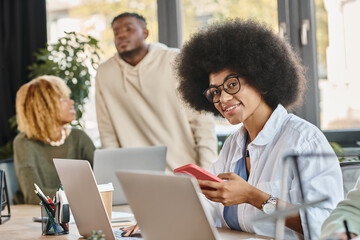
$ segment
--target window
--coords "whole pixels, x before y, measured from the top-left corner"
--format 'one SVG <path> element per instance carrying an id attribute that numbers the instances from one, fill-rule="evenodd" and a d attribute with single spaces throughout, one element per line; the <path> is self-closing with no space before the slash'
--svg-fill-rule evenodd
<path id="1" fill-rule="evenodd" d="M 182 0 L 181 8 L 183 19 L 183 41 L 185 41 L 189 38 L 191 34 L 195 32 L 200 28 L 214 21 L 229 18 L 233 18 L 237 17 L 246 19 L 251 18 L 265 22 L 271 26 L 276 32 L 278 28 L 278 23 L 277 2 L 272 0 L 237 0 L 239 1 L 227 0 L 220 1 L 214 0 Z"/>
<path id="2" fill-rule="evenodd" d="M 92 35 L 100 39 L 105 54 L 104 59 L 110 56 L 115 52 L 110 24 L 113 17 L 122 11 L 135 11 L 141 13 L 147 18 L 150 31 L 149 42 L 160 41 L 170 46 L 178 47 L 200 28 L 216 20 L 230 17 L 253 18 L 267 23 L 287 39 L 298 53 L 307 69 L 308 88 L 306 92 L 304 105 L 295 111 L 296 114 L 314 124 L 323 130 L 329 141 L 334 141 L 351 146 L 358 146 L 356 142 L 360 140 L 360 98 L 357 92 L 360 87 L 358 62 L 356 57 L 360 55 L 360 30 L 355 26 L 360 19 L 360 0 L 255 0 L 124 0 L 47 0 L 48 6 L 48 19 L 49 41 L 56 39 L 65 31 L 78 31 Z M 220 118 L 217 122 L 217 134 L 222 135 L 227 135 L 235 129 Z"/>
<path id="3" fill-rule="evenodd" d="M 158 42 L 157 5 L 156 0 L 144 0 L 140 1 L 128 0 L 75 0 L 47 0 L 47 7 L 48 41 L 51 42 L 55 41 L 64 35 L 64 31 L 74 31 L 90 35 L 100 40 L 100 45 L 104 52 L 104 60 L 112 56 L 116 51 L 113 42 L 113 33 L 110 25 L 114 17 L 123 12 L 136 12 L 142 15 L 147 19 L 148 27 L 150 34 L 148 38 L 148 42 Z"/>
<path id="4" fill-rule="evenodd" d="M 319 127 L 330 142 L 336 142 L 345 147 L 359 147 L 360 133 L 359 99 L 357 91 L 359 84 L 357 73 L 359 68 L 356 68 L 357 61 L 355 57 L 359 55 L 359 29 L 354 25 L 359 19 L 359 0 L 346 1 L 318 0 L 278 0 L 279 8 L 279 23 L 286 26 L 286 36 L 294 48 L 300 55 L 307 70 L 308 86 L 305 97 L 305 103 L 301 108 L 296 110 L 296 114 Z"/>
<path id="5" fill-rule="evenodd" d="M 320 99 L 320 126 L 322 130 L 356 129 L 360 129 L 360 96 L 359 91 L 360 87 L 358 58 L 360 53 L 360 30 L 358 30 L 357 24 L 360 20 L 360 0 L 350 1 L 316 0 L 317 50 Z"/>

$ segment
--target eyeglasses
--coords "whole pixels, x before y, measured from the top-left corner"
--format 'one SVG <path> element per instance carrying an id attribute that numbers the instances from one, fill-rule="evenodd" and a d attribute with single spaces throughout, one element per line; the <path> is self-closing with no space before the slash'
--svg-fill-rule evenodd
<path id="1" fill-rule="evenodd" d="M 223 84 L 216 86 L 212 86 L 205 90 L 203 93 L 207 99 L 209 101 L 212 103 L 216 103 L 220 102 L 221 92 L 220 87 L 223 86 L 223 90 L 227 93 L 231 95 L 233 95 L 240 91 L 241 85 L 239 79 L 240 76 L 237 74 L 230 74 L 224 79 Z"/>

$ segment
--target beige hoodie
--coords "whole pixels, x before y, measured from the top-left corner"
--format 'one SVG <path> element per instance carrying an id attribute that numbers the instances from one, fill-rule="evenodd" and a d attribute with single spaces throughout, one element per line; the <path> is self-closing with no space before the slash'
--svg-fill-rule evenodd
<path id="1" fill-rule="evenodd" d="M 210 165 L 217 157 L 217 140 L 214 131 L 214 123 L 211 117 L 206 115 L 197 113 L 187 108 L 181 103 L 180 98 L 176 90 L 177 83 L 172 64 L 179 50 L 169 48 L 162 44 L 150 44 L 148 54 L 134 67 L 123 61 L 117 53 L 98 68 L 96 79 L 96 107 L 99 131 L 103 148 L 133 147 L 166 145 L 168 149 L 167 154 L 167 170 L 171 171 L 175 168 L 190 163 L 196 164 L 208 170 Z"/>

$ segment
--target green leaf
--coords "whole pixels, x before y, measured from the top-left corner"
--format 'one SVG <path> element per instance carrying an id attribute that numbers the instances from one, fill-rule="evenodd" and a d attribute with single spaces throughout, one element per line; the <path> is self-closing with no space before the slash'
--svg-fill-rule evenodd
<path id="1" fill-rule="evenodd" d="M 345 153 L 343 147 L 342 149 L 341 145 L 336 142 L 329 142 L 331 147 L 332 147 L 335 153 L 339 155 L 340 154 L 344 155 L 343 154 Z"/>

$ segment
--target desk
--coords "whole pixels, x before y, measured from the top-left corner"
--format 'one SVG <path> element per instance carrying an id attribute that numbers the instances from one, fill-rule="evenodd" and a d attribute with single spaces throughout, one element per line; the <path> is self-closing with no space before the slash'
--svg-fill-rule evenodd
<path id="1" fill-rule="evenodd" d="M 45 239 L 50 240 L 54 239 L 58 240 L 76 240 L 80 238 L 77 228 L 75 224 L 70 224 L 70 233 L 65 235 L 55 236 L 41 236 L 41 223 L 32 221 L 32 217 L 36 216 L 40 216 L 40 206 L 32 205 L 11 205 L 11 219 L 7 222 L 1 225 L 0 226 L 0 240 L 9 240 L 32 239 Z M 221 239 L 230 240 L 234 240 L 251 238 L 268 239 L 272 239 L 270 238 L 261 236 L 253 234 L 229 230 L 229 229 L 218 228 L 219 234 Z M 131 212 L 129 206 L 126 205 L 122 206 L 117 206 L 113 207 L 113 211 Z"/>

